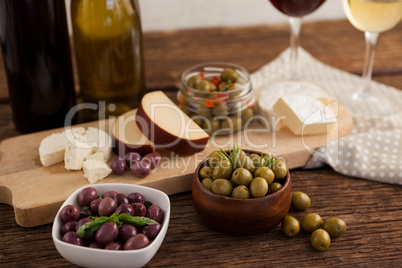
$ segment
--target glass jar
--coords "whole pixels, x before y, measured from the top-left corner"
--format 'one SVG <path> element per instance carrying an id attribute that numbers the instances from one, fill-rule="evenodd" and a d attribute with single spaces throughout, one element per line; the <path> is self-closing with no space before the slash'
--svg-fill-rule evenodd
<path id="1" fill-rule="evenodd" d="M 248 126 L 254 117 L 255 111 L 255 94 L 250 81 L 250 75 L 246 69 L 235 64 L 219 62 L 209 62 L 191 67 L 182 74 L 181 79 L 181 85 L 177 97 L 179 107 L 202 128 L 211 135 L 225 135 L 234 133 Z"/>

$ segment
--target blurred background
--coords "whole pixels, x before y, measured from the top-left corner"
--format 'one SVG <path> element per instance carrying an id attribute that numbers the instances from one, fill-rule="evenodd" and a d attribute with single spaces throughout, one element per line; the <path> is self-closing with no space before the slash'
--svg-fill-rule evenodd
<path id="1" fill-rule="evenodd" d="M 267 0 L 172 0 L 139 0 L 142 17 L 142 28 L 144 32 L 177 30 L 195 28 L 222 27 L 235 27 L 287 23 L 287 17 L 271 6 L 267 4 Z M 329 20 L 345 18 L 341 0 L 328 0 L 320 7 L 319 12 L 315 12 L 310 15 L 305 17 L 303 21 Z M 71 0 L 65 2 L 69 6 Z"/>

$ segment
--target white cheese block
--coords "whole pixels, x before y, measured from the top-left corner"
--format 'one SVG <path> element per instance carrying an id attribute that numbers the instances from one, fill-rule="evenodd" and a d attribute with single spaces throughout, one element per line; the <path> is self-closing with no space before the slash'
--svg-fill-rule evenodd
<path id="1" fill-rule="evenodd" d="M 43 139 L 40 144 L 39 149 L 40 160 L 43 166 L 47 167 L 57 163 L 63 162 L 64 158 L 66 143 L 67 145 L 67 140 L 64 132 L 60 133 L 55 133 L 48 136 Z"/>
<path id="2" fill-rule="evenodd" d="M 297 135 L 309 135 L 329 133 L 333 129 L 335 128 L 337 121 L 335 114 L 326 106 L 318 100 L 309 96 L 301 95 L 289 95 L 279 98 L 278 100 L 274 105 L 275 112 L 280 116 L 291 131 Z"/>
<path id="3" fill-rule="evenodd" d="M 281 81 L 276 83 L 268 85 L 267 87 L 262 90 L 258 98 L 257 105 L 257 113 L 267 120 L 267 123 L 272 131 L 279 131 L 284 125 L 284 123 L 277 114 L 273 107 L 280 97 L 296 94 L 309 96 L 320 101 L 326 105 L 329 103 L 330 97 L 326 92 L 319 87 L 313 84 L 307 82 L 299 81 Z"/>
<path id="4" fill-rule="evenodd" d="M 86 137 L 86 141 L 90 143 L 93 148 L 93 152 L 96 153 L 101 153 L 105 156 L 104 157 L 103 161 L 105 162 L 109 160 L 111 156 L 112 148 L 112 140 L 109 134 L 102 130 L 97 128 L 89 127 L 85 135 Z"/>
<path id="5" fill-rule="evenodd" d="M 112 171 L 112 170 L 105 162 L 97 160 L 91 159 L 90 160 L 86 160 L 83 164 L 84 177 L 86 177 L 91 184 L 92 184 L 103 179 L 109 175 Z"/>
<path id="6" fill-rule="evenodd" d="M 97 161 L 107 162 L 107 160 L 105 161 L 106 157 L 104 152 L 98 151 L 98 152 L 88 155 L 90 156 L 85 157 L 84 161 L 89 160 L 99 160 Z"/>

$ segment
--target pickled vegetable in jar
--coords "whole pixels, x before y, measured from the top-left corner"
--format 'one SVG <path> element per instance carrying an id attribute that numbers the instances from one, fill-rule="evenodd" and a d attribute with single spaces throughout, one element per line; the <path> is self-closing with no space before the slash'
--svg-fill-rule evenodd
<path id="1" fill-rule="evenodd" d="M 80 111 L 83 121 L 95 120 L 104 112 L 106 117 L 122 114 L 138 106 L 142 97 L 146 93 L 142 47 L 142 32 L 138 6 L 136 1 L 128 0 L 76 0 L 71 2 L 71 16 L 73 31 L 73 39 L 79 79 L 80 93 L 82 102 L 88 102 L 97 104 L 101 101 L 105 102 L 103 107 L 98 106 L 98 110 L 87 109 Z"/>

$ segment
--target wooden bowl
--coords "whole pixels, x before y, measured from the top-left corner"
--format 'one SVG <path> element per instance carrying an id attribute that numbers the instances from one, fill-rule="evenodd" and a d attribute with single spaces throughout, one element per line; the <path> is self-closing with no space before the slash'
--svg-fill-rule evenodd
<path id="1" fill-rule="evenodd" d="M 201 220 L 210 228 L 219 232 L 237 235 L 250 235 L 257 234 L 268 231 L 278 225 L 287 214 L 291 204 L 292 192 L 292 187 L 289 169 L 282 188 L 277 192 L 258 198 L 242 199 L 234 198 L 218 195 L 205 188 L 201 183 L 199 176 L 200 169 L 209 164 L 205 158 L 198 166 L 195 172 L 192 183 L 192 194 L 193 204 L 196 211 Z M 243 150 L 247 153 L 255 153 L 261 156 L 261 152 Z"/>

